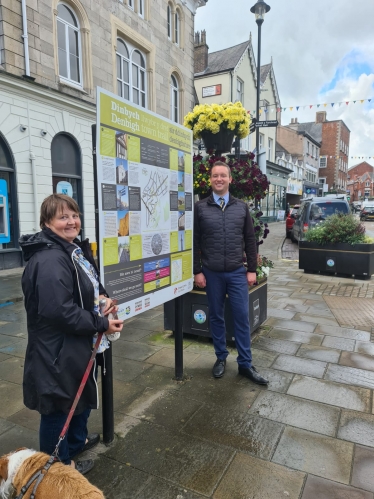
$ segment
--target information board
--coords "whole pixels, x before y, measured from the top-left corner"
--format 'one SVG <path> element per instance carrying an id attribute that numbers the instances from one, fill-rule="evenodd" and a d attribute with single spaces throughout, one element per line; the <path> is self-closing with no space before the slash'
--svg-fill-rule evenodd
<path id="1" fill-rule="evenodd" d="M 193 288 L 192 259 L 193 221 L 192 132 L 184 127 L 108 92 L 98 87 L 97 92 L 97 175 L 99 212 L 99 236 L 101 280 L 110 297 L 118 300 L 120 318 L 125 319 L 141 313 L 187 292 Z"/>

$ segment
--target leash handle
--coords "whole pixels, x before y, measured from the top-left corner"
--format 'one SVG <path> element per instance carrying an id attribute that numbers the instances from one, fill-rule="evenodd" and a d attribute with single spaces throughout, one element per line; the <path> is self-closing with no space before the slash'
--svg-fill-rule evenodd
<path id="1" fill-rule="evenodd" d="M 69 413 L 66 421 L 60 434 L 58 442 L 52 456 L 57 456 L 58 454 L 59 447 L 63 439 L 64 439 L 72 418 L 87 381 L 91 371 L 93 363 L 95 359 L 102 337 L 104 333 L 99 333 L 94 347 L 88 364 L 76 395 L 72 406 Z"/>

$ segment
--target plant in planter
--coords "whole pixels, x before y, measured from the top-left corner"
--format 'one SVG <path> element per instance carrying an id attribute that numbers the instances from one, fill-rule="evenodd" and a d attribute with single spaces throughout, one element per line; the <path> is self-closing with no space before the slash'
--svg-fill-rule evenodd
<path id="1" fill-rule="evenodd" d="M 374 240 L 366 236 L 365 232 L 365 228 L 352 214 L 346 214 L 338 213 L 326 218 L 326 220 L 307 232 L 305 241 L 299 241 L 299 268 L 307 272 L 327 272 L 332 274 L 339 273 L 354 275 L 358 278 L 369 279 L 374 272 Z"/>
<path id="2" fill-rule="evenodd" d="M 189 113 L 184 117 L 184 126 L 192 130 L 194 139 L 203 139 L 206 150 L 215 150 L 217 154 L 230 151 L 234 137 L 245 138 L 249 133 L 249 129 L 251 122 L 250 116 L 240 102 L 232 103 L 222 104 L 222 105 L 215 104 L 207 105 L 209 104 L 198 105 Z"/>
<path id="3" fill-rule="evenodd" d="M 260 280 L 266 277 L 268 277 L 271 268 L 274 268 L 274 264 L 271 260 L 264 256 L 258 255 L 257 267 L 256 269 L 257 279 Z"/>

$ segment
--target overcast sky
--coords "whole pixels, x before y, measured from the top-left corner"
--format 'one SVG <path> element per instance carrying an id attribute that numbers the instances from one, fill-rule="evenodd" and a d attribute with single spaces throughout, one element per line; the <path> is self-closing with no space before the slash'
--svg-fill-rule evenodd
<path id="1" fill-rule="evenodd" d="M 327 110 L 327 120 L 342 119 L 351 131 L 350 140 L 349 167 L 364 160 L 351 159 L 351 156 L 372 156 L 364 159 L 374 166 L 374 0 L 265 0 L 271 7 L 262 27 L 262 44 L 261 65 L 269 63 L 272 58 L 282 108 L 294 106 L 293 111 L 287 110 L 282 112 L 282 125 L 287 125 L 294 116 L 301 122 L 315 121 L 316 104 L 322 104 L 318 110 Z M 257 60 L 257 26 L 254 15 L 249 10 L 257 0 L 209 0 L 206 6 L 198 9 L 195 21 L 195 30 L 207 30 L 207 43 L 211 53 L 246 41 L 252 31 L 253 48 Z M 303 110 L 296 111 L 295 106 L 308 106 Z M 360 99 L 372 99 L 361 104 Z M 352 101 L 347 107 L 345 101 Z"/>

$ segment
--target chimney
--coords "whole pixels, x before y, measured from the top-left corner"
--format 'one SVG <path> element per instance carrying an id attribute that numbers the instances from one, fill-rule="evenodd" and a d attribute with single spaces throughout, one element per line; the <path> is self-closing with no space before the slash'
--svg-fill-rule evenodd
<path id="1" fill-rule="evenodd" d="M 326 111 L 321 111 L 316 113 L 316 123 L 322 123 L 327 121 L 326 119 L 326 115 L 327 115 Z"/>
<path id="2" fill-rule="evenodd" d="M 291 124 L 294 124 L 295 121 L 294 118 L 291 118 Z"/>
<path id="3" fill-rule="evenodd" d="M 201 33 L 196 31 L 195 35 L 194 46 L 194 73 L 202 73 L 207 69 L 208 65 L 208 52 L 209 48 L 206 42 L 206 31 L 202 29 Z"/>
<path id="4" fill-rule="evenodd" d="M 295 124 L 299 123 L 298 122 L 298 118 L 296 117 L 294 121 Z"/>

